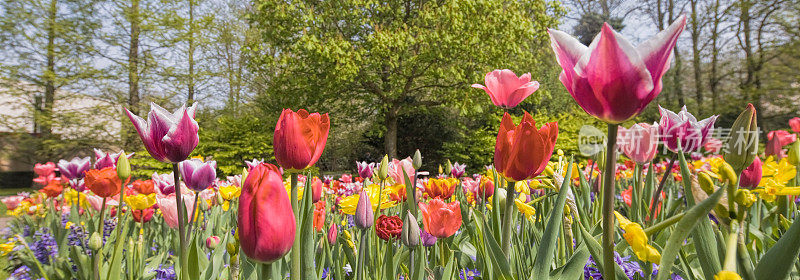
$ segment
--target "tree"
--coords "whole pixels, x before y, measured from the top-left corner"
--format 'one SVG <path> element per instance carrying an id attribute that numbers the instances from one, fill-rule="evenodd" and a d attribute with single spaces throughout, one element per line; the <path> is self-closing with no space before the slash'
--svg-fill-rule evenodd
<path id="1" fill-rule="evenodd" d="M 562 10 L 557 3 L 537 1 L 374 1 L 296 1 L 290 2 L 273 0 L 258 2 L 249 16 L 253 27 L 259 30 L 262 40 L 247 46 L 249 53 L 254 56 L 251 69 L 261 75 L 260 79 L 269 85 L 261 98 L 266 102 L 324 110 L 336 109 L 336 114 L 352 113 L 361 119 L 378 119 L 386 129 L 382 132 L 385 153 L 397 157 L 398 120 L 405 112 L 448 105 L 464 108 L 471 106 L 475 98 L 485 98 L 485 93 L 468 88 L 471 83 L 482 82 L 484 73 L 496 68 L 509 68 L 521 72 L 536 72 L 541 60 L 552 61 L 551 53 L 545 52 L 548 42 L 546 28 L 556 26 Z M 331 122 L 336 125 L 339 116 L 334 115 Z"/>

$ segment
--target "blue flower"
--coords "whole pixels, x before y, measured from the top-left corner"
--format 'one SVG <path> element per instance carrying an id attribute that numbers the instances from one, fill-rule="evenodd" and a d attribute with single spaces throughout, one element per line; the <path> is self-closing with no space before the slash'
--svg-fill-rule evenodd
<path id="1" fill-rule="evenodd" d="M 42 228 L 34 234 L 33 241 L 31 248 L 36 258 L 40 263 L 45 264 L 50 264 L 50 258 L 51 256 L 55 257 L 58 252 L 58 245 L 53 235 L 49 233 L 49 228 Z"/>
<path id="2" fill-rule="evenodd" d="M 476 277 L 480 277 L 481 275 L 480 271 L 477 269 L 463 269 L 459 271 L 459 275 L 462 280 L 472 280 Z"/>
<path id="3" fill-rule="evenodd" d="M 172 280 L 177 279 L 177 275 L 176 274 L 173 266 L 168 266 L 166 267 L 162 265 L 160 265 L 158 269 L 153 269 L 156 273 L 154 280 Z"/>

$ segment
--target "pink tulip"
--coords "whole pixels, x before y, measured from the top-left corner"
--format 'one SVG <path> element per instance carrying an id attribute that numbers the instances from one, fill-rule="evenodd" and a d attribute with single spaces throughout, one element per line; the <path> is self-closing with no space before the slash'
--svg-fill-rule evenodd
<path id="1" fill-rule="evenodd" d="M 373 173 L 376 165 L 374 162 L 368 163 L 366 161 L 358 162 L 357 160 L 357 171 L 360 177 L 365 179 L 373 177 Z"/>
<path id="2" fill-rule="evenodd" d="M 336 223 L 331 223 L 327 234 L 327 239 L 330 245 L 331 244 L 332 245 L 336 243 L 338 232 Z"/>
<path id="3" fill-rule="evenodd" d="M 312 187 L 312 203 L 316 203 L 321 199 L 322 195 L 323 183 L 318 177 L 314 177 L 312 180 L 311 189 Z"/>
<path id="4" fill-rule="evenodd" d="M 278 168 L 274 165 L 262 163 L 252 169 L 245 180 L 242 190 L 238 212 L 238 230 L 242 251 L 249 257 L 254 260 L 265 263 L 270 263 L 281 258 L 291 250 L 296 232 L 296 223 L 290 200 L 283 184 L 283 179 Z"/>
<path id="5" fill-rule="evenodd" d="M 759 157 L 756 155 L 752 164 L 748 167 L 743 170 L 740 176 L 739 181 L 739 186 L 743 188 L 749 189 L 753 189 L 759 186 L 762 176 L 762 163 Z"/>
<path id="6" fill-rule="evenodd" d="M 782 158 L 787 156 L 783 150 L 783 147 L 792 143 L 796 140 L 796 135 L 783 130 L 776 130 L 768 133 L 767 136 L 767 143 L 765 149 L 765 156 L 775 156 L 778 161 Z"/>
<path id="7" fill-rule="evenodd" d="M 15 195 L 13 196 L 5 197 L 1 199 L 0 200 L 6 207 L 8 211 L 13 210 L 18 207 L 25 198 L 24 196 L 20 195 Z"/>
<path id="8" fill-rule="evenodd" d="M 56 169 L 56 165 L 52 162 L 48 162 L 44 164 L 38 163 L 36 163 L 34 167 L 34 171 L 37 175 L 47 177 L 49 175 L 54 173 Z"/>
<path id="9" fill-rule="evenodd" d="M 44 186 L 48 184 L 52 181 L 60 181 L 60 178 L 55 177 L 55 173 L 51 173 L 47 175 L 41 175 L 38 177 L 33 179 L 33 182 Z"/>
<path id="10" fill-rule="evenodd" d="M 103 199 L 102 197 L 86 192 L 85 195 L 87 201 L 90 205 L 95 211 L 100 211 L 103 205 L 102 201 Z M 104 204 L 108 207 L 109 206 L 118 206 L 119 204 L 117 200 L 113 197 L 111 197 L 106 199 L 106 203 Z"/>
<path id="11" fill-rule="evenodd" d="M 178 211 L 176 199 L 176 195 L 177 194 L 173 193 L 166 196 L 156 195 L 156 203 L 165 221 L 170 228 L 178 228 Z M 190 192 L 183 194 L 182 199 L 186 208 L 186 213 L 192 213 L 195 205 L 195 195 Z"/>
<path id="12" fill-rule="evenodd" d="M 152 176 L 151 176 L 156 192 L 163 195 L 167 195 L 175 192 L 174 176 L 173 173 L 165 174 L 159 174 L 154 172 Z"/>
<path id="13" fill-rule="evenodd" d="M 605 23 L 600 33 L 587 48 L 575 38 L 561 31 L 550 29 L 551 45 L 557 57 L 557 61 L 563 70 L 560 75 L 560 80 L 580 106 L 589 114 L 607 123 L 618 124 L 637 116 L 660 92 L 662 88 L 661 78 L 669 67 L 673 48 L 686 23 L 686 16 L 681 16 L 665 30 L 635 47 L 627 40 Z"/>
<path id="14" fill-rule="evenodd" d="M 620 127 L 619 130 L 618 145 L 620 150 L 631 159 L 640 164 L 645 164 L 653 159 L 656 155 L 658 143 L 658 128 L 657 124 L 638 123 L 627 129 Z"/>
<path id="15" fill-rule="evenodd" d="M 714 124 L 717 118 L 716 115 L 710 117 L 699 121 L 691 114 L 687 111 L 685 105 L 677 114 L 669 110 L 659 106 L 661 117 L 659 124 L 659 132 L 665 145 L 670 151 L 677 152 L 680 143 L 680 150 L 686 153 L 696 151 L 707 142 L 713 132 Z"/>
<path id="16" fill-rule="evenodd" d="M 95 160 L 94 169 L 102 169 L 106 167 L 116 167 L 116 163 L 123 151 L 116 153 L 108 153 L 98 149 L 94 149 L 95 156 Z M 130 158 L 135 154 L 133 153 L 128 153 L 126 157 Z"/>
<path id="17" fill-rule="evenodd" d="M 721 149 L 723 144 L 721 140 L 716 138 L 709 138 L 705 144 L 704 145 L 705 150 L 709 152 L 710 153 L 717 153 Z"/>
<path id="18" fill-rule="evenodd" d="M 199 143 L 198 131 L 199 127 L 197 123 L 194 119 L 196 104 L 188 108 L 183 106 L 173 113 L 168 112 L 167 110 L 151 102 L 151 108 L 146 121 L 138 116 L 125 109 L 127 115 L 133 124 L 139 135 L 146 149 L 154 159 L 164 162 L 177 163 L 186 159 Z"/>
<path id="19" fill-rule="evenodd" d="M 275 158 L 279 165 L 285 169 L 294 170 L 303 170 L 315 164 L 319 159 L 325 147 L 328 137 L 330 126 L 330 122 L 328 114 L 310 113 L 305 110 L 301 109 L 294 113 L 291 109 L 284 109 L 281 114 L 275 129 L 273 142 Z"/>
<path id="20" fill-rule="evenodd" d="M 179 170 L 181 174 L 181 177 L 188 188 L 198 192 L 206 189 L 213 184 L 216 178 L 216 162 L 212 161 L 204 162 L 200 159 L 193 158 L 193 159 L 183 161 L 179 163 Z"/>
<path id="21" fill-rule="evenodd" d="M 488 94 L 493 104 L 499 107 L 509 109 L 515 107 L 540 87 L 538 81 L 531 81 L 531 77 L 530 73 L 526 73 L 519 77 L 513 72 L 507 69 L 495 70 L 486 74 L 484 81 L 486 86 L 478 84 L 473 84 L 472 87 L 482 89 Z"/>
<path id="22" fill-rule="evenodd" d="M 795 117 L 789 120 L 789 126 L 791 127 L 792 131 L 796 133 L 800 133 L 800 117 Z"/>
<path id="23" fill-rule="evenodd" d="M 409 179 L 413 181 L 413 177 L 415 176 L 415 172 L 411 158 L 409 157 L 402 160 L 392 159 L 392 162 L 389 163 L 388 169 L 388 173 L 390 177 L 394 179 L 395 182 L 399 184 L 404 183 L 411 184 L 411 182 L 406 182 L 405 177 L 407 175 Z M 406 174 L 404 175 L 403 170 Z"/>
<path id="24" fill-rule="evenodd" d="M 219 236 L 211 236 L 206 239 L 206 248 L 213 250 L 220 244 L 221 240 Z"/>

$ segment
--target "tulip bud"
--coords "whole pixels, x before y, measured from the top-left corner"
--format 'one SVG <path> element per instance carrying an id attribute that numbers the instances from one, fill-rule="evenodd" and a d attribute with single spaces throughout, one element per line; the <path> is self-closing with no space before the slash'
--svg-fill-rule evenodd
<path id="1" fill-rule="evenodd" d="M 419 226 L 415 217 L 414 217 L 409 210 L 404 220 L 401 235 L 401 240 L 403 244 L 411 248 L 414 248 L 418 246 L 420 242 L 420 231 Z"/>
<path id="2" fill-rule="evenodd" d="M 756 198 L 754 194 L 752 194 L 749 190 L 745 189 L 738 189 L 735 195 L 735 202 L 740 205 L 746 207 L 750 207 L 756 200 Z"/>
<path id="3" fill-rule="evenodd" d="M 738 177 L 736 173 L 731 166 L 727 162 L 723 162 L 720 166 L 719 169 L 719 173 L 723 182 L 727 181 L 729 185 L 737 185 L 738 181 Z"/>
<path id="4" fill-rule="evenodd" d="M 500 209 L 499 208 L 500 213 L 504 213 L 506 211 L 505 210 L 507 191 L 505 188 L 497 188 L 494 193 L 493 198 L 498 200 L 497 204 L 499 205 Z"/>
<path id="5" fill-rule="evenodd" d="M 800 140 L 796 140 L 798 141 L 793 142 L 790 146 L 788 154 L 788 160 L 792 165 L 797 166 L 800 161 Z"/>
<path id="6" fill-rule="evenodd" d="M 354 220 L 355 225 L 360 228 L 365 229 L 369 228 L 373 225 L 374 221 L 374 216 L 370 198 L 366 191 L 362 190 L 359 196 L 359 200 L 356 209 Z M 381 168 L 383 170 L 383 163 Z"/>
<path id="7" fill-rule="evenodd" d="M 331 224 L 328 231 L 327 237 L 329 244 L 333 245 L 334 244 L 335 244 L 338 233 L 337 225 L 335 223 L 331 223 Z"/>
<path id="8" fill-rule="evenodd" d="M 202 199 L 199 195 L 197 199 L 200 199 L 199 206 L 202 210 L 206 211 L 210 209 L 210 206 L 206 199 Z"/>
<path id="9" fill-rule="evenodd" d="M 450 160 L 448 159 L 446 162 L 445 169 L 443 174 L 450 174 L 453 168 L 453 166 Z"/>
<path id="10" fill-rule="evenodd" d="M 546 166 L 543 173 L 547 176 L 552 176 L 554 175 L 554 171 L 551 166 L 547 165 L 549 166 Z"/>
<path id="11" fill-rule="evenodd" d="M 389 162 L 388 155 L 385 155 L 380 164 L 379 170 L 378 172 L 378 176 L 381 180 L 385 180 L 388 176 L 388 168 Z"/>
<path id="12" fill-rule="evenodd" d="M 215 194 L 215 198 L 217 202 L 218 205 L 222 205 L 224 203 L 224 199 L 221 195 L 219 191 L 216 191 Z"/>
<path id="13" fill-rule="evenodd" d="M 708 173 L 704 171 L 698 173 L 698 182 L 700 186 L 703 191 L 710 195 L 714 192 L 714 183 L 712 179 Z"/>
<path id="14" fill-rule="evenodd" d="M 739 187 L 750 189 L 755 189 L 759 184 L 761 180 L 762 176 L 762 163 L 759 157 L 755 157 L 751 165 L 742 171 L 739 180 Z"/>
<path id="15" fill-rule="evenodd" d="M 415 170 L 421 168 L 422 164 L 422 157 L 420 152 L 418 148 L 413 155 L 412 164 Z"/>
<path id="16" fill-rule="evenodd" d="M 605 170 L 606 151 L 607 150 L 603 149 L 601 151 L 597 153 L 597 157 L 596 162 L 598 169 L 599 170 Z"/>
<path id="17" fill-rule="evenodd" d="M 230 255 L 234 255 L 238 254 L 238 248 L 239 250 L 238 242 L 234 241 L 232 242 L 228 242 L 226 246 L 227 251 Z"/>
<path id="18" fill-rule="evenodd" d="M 312 181 L 311 188 L 312 186 L 312 203 L 316 203 L 321 199 L 322 195 L 323 182 L 318 178 L 315 177 Z"/>
<path id="19" fill-rule="evenodd" d="M 91 236 L 89 240 L 89 244 L 88 245 L 91 250 L 96 251 L 103 247 L 103 241 L 100 235 L 98 232 L 94 232 Z"/>
<path id="20" fill-rule="evenodd" d="M 121 152 L 118 160 L 117 161 L 116 169 L 118 177 L 123 180 L 129 179 L 131 170 L 129 161 L 127 156 L 124 151 L 122 152 Z"/>
<path id="21" fill-rule="evenodd" d="M 211 236 L 206 239 L 206 247 L 211 250 L 214 250 L 220 243 L 221 242 L 220 237 L 216 236 Z"/>
<path id="22" fill-rule="evenodd" d="M 730 138 L 728 142 L 728 151 L 724 156 L 724 160 L 730 164 L 733 169 L 738 173 L 751 165 L 756 155 L 758 146 L 758 131 L 756 111 L 752 104 L 748 104 L 745 110 L 737 118 L 731 128 L 730 133 Z"/>

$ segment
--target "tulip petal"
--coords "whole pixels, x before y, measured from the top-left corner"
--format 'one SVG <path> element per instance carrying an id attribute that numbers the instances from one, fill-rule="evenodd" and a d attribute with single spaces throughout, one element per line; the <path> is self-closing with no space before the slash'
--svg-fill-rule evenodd
<path id="1" fill-rule="evenodd" d="M 678 39 L 686 24 L 686 16 L 682 15 L 666 29 L 660 32 L 651 38 L 637 46 L 637 50 L 642 57 L 647 68 L 650 72 L 654 85 L 655 91 L 660 91 L 662 85 L 661 80 L 663 75 L 670 66 L 670 61 L 673 53 L 673 49 Z"/>
<path id="2" fill-rule="evenodd" d="M 189 110 L 181 110 L 183 115 L 180 120 L 176 125 L 171 126 L 168 132 L 163 138 L 163 143 L 166 149 L 166 158 L 172 162 L 179 162 L 185 160 L 197 146 L 199 142 L 198 132 L 199 128 L 198 124 L 190 115 Z"/>

